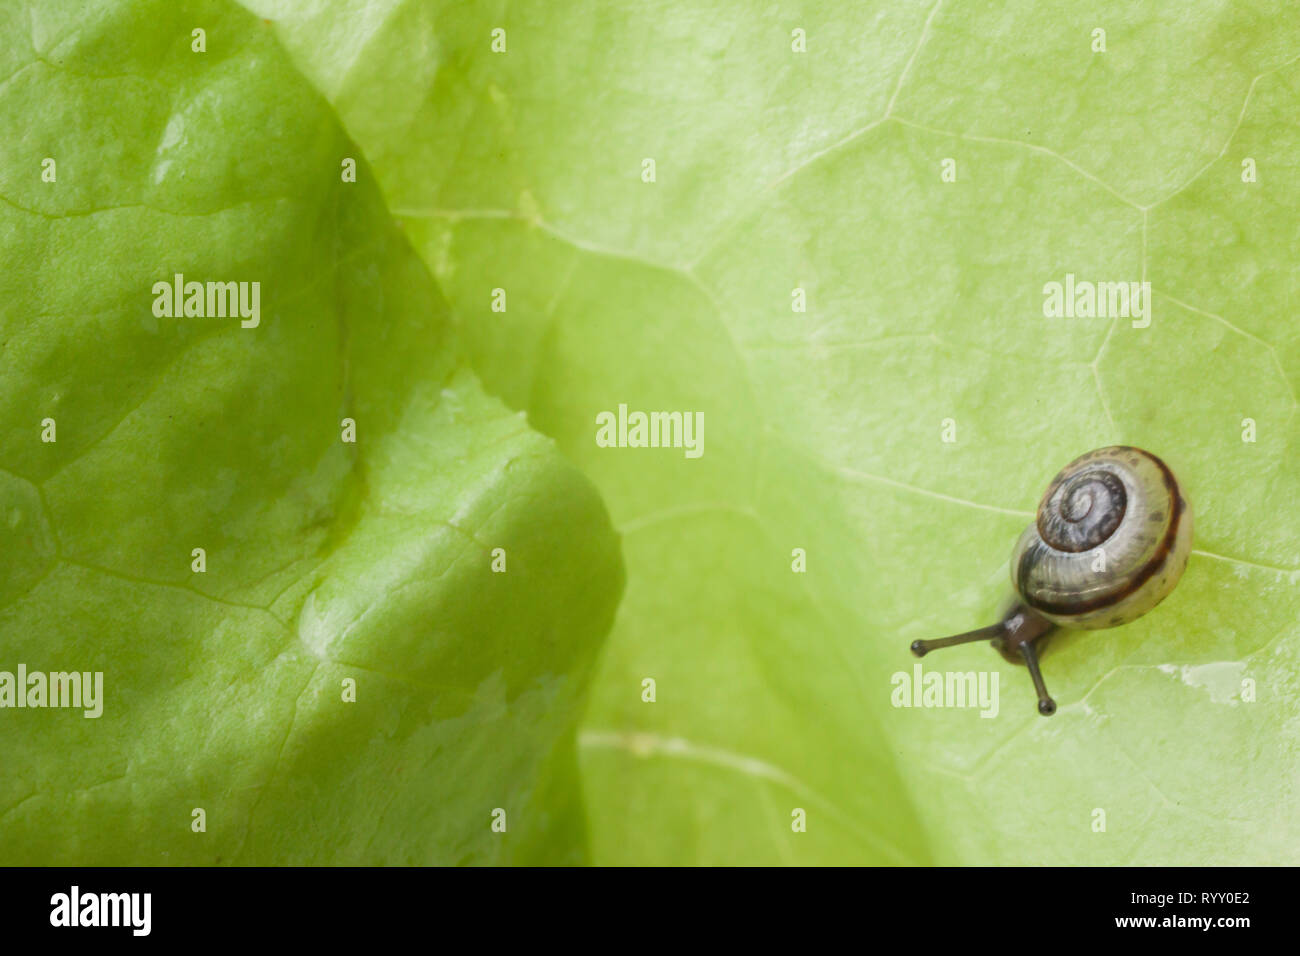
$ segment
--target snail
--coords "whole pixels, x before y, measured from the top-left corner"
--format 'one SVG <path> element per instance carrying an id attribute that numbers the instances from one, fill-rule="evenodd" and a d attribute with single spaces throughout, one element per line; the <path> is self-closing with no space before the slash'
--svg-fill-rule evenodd
<path id="1" fill-rule="evenodd" d="M 1173 590 L 1184 571 L 1191 551 L 1192 513 L 1172 471 L 1159 457 L 1132 446 L 1109 446 L 1081 455 L 1056 475 L 1041 499 L 1035 521 L 1022 532 L 1011 555 L 1010 574 L 1015 596 L 998 624 L 935 640 L 916 640 L 910 650 L 920 658 L 933 649 L 989 639 L 1008 661 L 1026 664 L 1038 695 L 1038 713 L 1049 717 L 1057 709 L 1042 680 L 1036 645 L 1059 628 L 1094 630 L 1127 624 L 1151 610 Z"/>

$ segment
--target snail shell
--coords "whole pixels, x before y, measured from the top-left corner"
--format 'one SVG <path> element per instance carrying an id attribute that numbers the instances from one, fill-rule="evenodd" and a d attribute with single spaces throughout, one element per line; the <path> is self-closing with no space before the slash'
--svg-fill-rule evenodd
<path id="1" fill-rule="evenodd" d="M 1091 629 L 1123 625 L 1146 613 L 1170 593 L 1183 573 L 1191 550 L 1192 514 L 1175 477 L 1163 460 L 1138 448 L 1113 445 L 1087 453 L 1070 463 L 1055 477 L 1040 502 L 1035 523 L 1026 528 L 1016 544 L 1010 564 L 1012 584 L 1024 603 L 1052 622 L 1066 627 Z"/>

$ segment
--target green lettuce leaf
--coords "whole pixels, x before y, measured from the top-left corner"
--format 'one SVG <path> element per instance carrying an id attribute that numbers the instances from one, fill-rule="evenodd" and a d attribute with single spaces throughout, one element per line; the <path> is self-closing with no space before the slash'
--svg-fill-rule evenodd
<path id="1" fill-rule="evenodd" d="M 446 301 L 386 209 L 362 155 L 262 21 L 232 3 L 126 2 L 5 4 L 0 52 L 0 249 L 6 264 L 0 284 L 0 670 L 103 672 L 102 716 L 61 709 L 0 710 L 0 862 L 8 864 L 164 864 L 580 862 L 586 855 L 573 737 L 588 680 L 623 587 L 618 541 L 592 485 L 516 412 L 484 394 L 450 325 Z M 190 280 L 260 282 L 260 323 L 247 329 L 239 318 L 158 315 L 152 287 L 180 273 Z M 55 159 L 53 182 L 42 180 L 43 158 Z M 359 164 L 355 183 L 344 177 L 348 158 Z"/>
<path id="2" fill-rule="evenodd" d="M 1300 860 L 1297 645 L 1300 629 L 1296 376 L 1300 370 L 1295 224 L 1300 203 L 1300 21 L 1285 0 L 963 4 L 950 0 L 791 6 L 707 2 L 644 4 L 252 1 L 368 154 L 385 195 L 449 297 L 485 385 L 541 428 L 597 483 L 623 536 L 629 581 L 582 733 L 582 771 L 597 862 L 1294 863 Z M 1007 556 L 1053 473 L 1083 450 L 1116 442 L 1139 444 L 1168 459 L 1185 483 L 1196 517 L 1196 550 L 1181 586 L 1156 612 L 1124 628 L 1057 638 L 1043 664 L 1061 711 L 1040 719 L 1026 674 L 979 645 L 947 651 L 939 668 L 998 670 L 1003 690 L 999 714 L 893 707 L 891 675 L 912 670 L 909 642 L 990 623 L 1008 589 Z M 705 454 L 597 446 L 595 416 L 622 403 L 633 409 L 705 412 Z M 1093 281 L 1151 282 L 1150 326 L 1119 318 L 1045 318 L 1043 286 L 1071 274 Z M 806 549 L 807 573 L 793 573 L 793 548 Z M 657 680 L 657 701 L 642 701 L 643 679 Z M 807 811 L 807 832 L 791 831 L 796 807 Z M 493 310 L 493 289 L 507 290 L 507 311 Z"/>

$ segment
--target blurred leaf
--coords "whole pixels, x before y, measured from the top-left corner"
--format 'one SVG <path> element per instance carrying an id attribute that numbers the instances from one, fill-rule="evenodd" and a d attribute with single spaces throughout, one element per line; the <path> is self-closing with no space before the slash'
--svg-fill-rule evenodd
<path id="1" fill-rule="evenodd" d="M 612 619 L 623 581 L 617 541 L 593 488 L 521 419 L 482 391 L 457 344 L 436 286 L 389 216 L 364 165 L 356 185 L 342 181 L 343 157 L 360 157 L 320 97 L 289 63 L 266 26 L 232 4 L 150 2 L 5 6 L 0 120 L 8 161 L 0 166 L 0 246 L 5 262 L 0 327 L 0 671 L 103 671 L 103 716 L 57 709 L 0 711 L 0 861 L 9 864 L 407 863 L 576 862 L 586 858 L 572 738 L 597 649 Z M 239 318 L 158 317 L 151 288 L 178 272 L 193 280 L 261 282 L 261 324 L 243 329 Z M 57 182 L 39 180 L 44 156 L 57 157 Z M 206 54 L 190 51 L 194 25 L 206 29 Z M 39 440 L 45 417 L 57 421 L 57 443 Z M 192 549 L 206 549 L 206 572 L 191 571 Z M 191 831 L 193 808 L 206 811 L 206 832 Z M 506 810 L 506 833 L 492 832 L 494 808 Z M 356 444 L 340 440 L 346 418 L 355 419 Z M 506 573 L 493 573 L 493 549 L 505 549 Z M 344 681 L 355 680 L 355 703 L 344 701 Z"/>

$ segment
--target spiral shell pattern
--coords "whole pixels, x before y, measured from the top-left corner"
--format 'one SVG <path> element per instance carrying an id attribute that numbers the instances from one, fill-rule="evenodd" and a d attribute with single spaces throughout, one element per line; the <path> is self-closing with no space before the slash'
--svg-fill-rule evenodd
<path id="1" fill-rule="evenodd" d="M 1010 565 L 1013 585 L 1024 603 L 1058 625 L 1079 628 L 1104 628 L 1128 623 L 1150 610 L 1172 591 L 1184 571 L 1191 548 L 1192 513 L 1172 472 L 1162 460 L 1148 452 L 1130 446 L 1111 446 L 1087 453 L 1069 464 L 1056 476 L 1042 498 L 1035 521 L 1020 535 Z"/>

